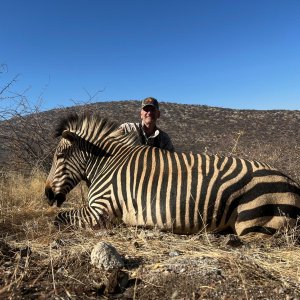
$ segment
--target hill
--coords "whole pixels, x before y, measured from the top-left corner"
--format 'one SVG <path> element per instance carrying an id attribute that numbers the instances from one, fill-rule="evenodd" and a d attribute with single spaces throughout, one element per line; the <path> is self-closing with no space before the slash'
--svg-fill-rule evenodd
<path id="1" fill-rule="evenodd" d="M 299 182 L 300 178 L 299 166 L 300 162 L 300 132 L 299 128 L 300 120 L 300 111 L 276 110 L 261 111 L 257 110 L 240 110 L 211 107 L 203 105 L 190 105 L 161 102 L 161 118 L 158 125 L 170 135 L 177 151 L 215 154 L 240 156 L 247 159 L 263 161 L 271 164 L 288 174 Z M 7 153 L 12 153 L 12 147 L 17 148 L 13 151 L 19 152 L 19 158 L 25 159 L 24 151 L 29 151 L 31 156 L 27 160 L 41 159 L 46 165 L 50 164 L 51 151 L 57 142 L 53 140 L 54 129 L 59 119 L 73 112 L 80 113 L 86 112 L 91 113 L 97 113 L 120 124 L 124 122 L 139 122 L 140 101 L 130 101 L 102 102 L 91 104 L 51 110 L 41 113 L 21 118 L 14 118 L 7 122 L 0 123 L 0 138 L 1 142 L 0 167 L 11 165 L 13 161 Z M 22 143 L 16 147 L 7 143 L 13 136 L 16 140 L 14 144 Z M 17 169 L 22 167 L 18 161 Z M 47 149 L 51 143 L 51 148 Z"/>

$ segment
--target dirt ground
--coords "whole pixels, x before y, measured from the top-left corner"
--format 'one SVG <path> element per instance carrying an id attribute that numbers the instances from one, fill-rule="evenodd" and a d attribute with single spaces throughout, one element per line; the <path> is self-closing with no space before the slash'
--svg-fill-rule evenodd
<path id="1" fill-rule="evenodd" d="M 95 231 L 89 230 L 68 230 L 58 231 L 52 224 L 53 215 L 47 213 L 38 215 L 34 214 L 20 218 L 7 219 L 1 223 L 0 258 L 0 299 L 7 299 L 300 299 L 300 291 L 299 273 L 300 267 L 300 249 L 298 243 L 298 231 L 291 230 L 266 240 L 243 241 L 231 235 L 221 236 L 206 234 L 183 236 L 151 230 L 128 228 L 122 226 L 106 230 Z M 91 264 L 90 254 L 93 248 L 99 241 L 104 241 L 116 248 L 124 262 L 124 268 L 107 271 L 97 268 Z"/>

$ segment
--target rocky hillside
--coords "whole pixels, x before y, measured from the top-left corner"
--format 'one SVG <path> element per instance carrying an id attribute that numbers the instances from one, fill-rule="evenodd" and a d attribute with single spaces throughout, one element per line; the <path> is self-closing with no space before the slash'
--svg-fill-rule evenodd
<path id="1" fill-rule="evenodd" d="M 190 105 L 170 103 L 161 103 L 161 118 L 158 125 L 169 134 L 177 151 L 205 152 L 211 154 L 232 155 L 250 159 L 255 159 L 269 163 L 284 171 L 300 182 L 300 173 L 299 169 L 300 161 L 300 111 L 274 110 L 267 111 L 249 110 L 239 110 L 210 107 L 203 105 Z M 9 152 L 3 149 L 11 135 L 11 129 L 20 141 L 20 136 L 29 135 L 25 140 L 29 143 L 28 148 L 40 140 L 44 140 L 39 146 L 29 151 L 36 151 L 36 156 L 43 155 L 43 145 L 47 145 L 51 141 L 51 150 L 54 146 L 52 134 L 58 120 L 72 112 L 83 113 L 81 112 L 97 113 L 118 123 L 139 121 L 140 101 L 120 101 L 116 102 L 103 102 L 60 109 L 55 109 L 21 119 L 16 118 L 8 122 L 0 124 L 0 135 L 2 150 L 0 154 L 0 167 L 11 162 Z M 21 147 L 22 151 L 27 147 Z"/>

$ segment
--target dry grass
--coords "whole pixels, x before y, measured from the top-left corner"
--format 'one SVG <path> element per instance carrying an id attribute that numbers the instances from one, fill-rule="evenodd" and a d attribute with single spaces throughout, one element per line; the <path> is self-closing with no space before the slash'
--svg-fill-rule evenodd
<path id="1" fill-rule="evenodd" d="M 82 230 L 73 231 L 69 230 L 58 231 L 52 224 L 57 208 L 49 208 L 43 196 L 45 174 L 37 172 L 26 178 L 17 173 L 0 174 L 0 299 L 93 299 L 97 298 L 146 299 L 300 299 L 300 262 L 299 231 L 291 229 L 266 241 L 244 241 L 240 246 L 230 246 L 229 236 L 216 236 L 205 233 L 201 235 L 179 236 L 154 230 L 120 227 L 100 231 Z M 241 111 L 198 106 L 163 103 L 159 126 L 170 135 L 177 151 L 187 151 L 226 154 L 263 161 L 272 164 L 300 182 L 299 164 L 300 138 L 298 127 L 300 111 Z M 118 122 L 138 121 L 139 102 L 127 101 L 121 103 L 109 102 L 46 112 L 41 117 L 44 125 L 43 138 L 51 145 L 50 133 L 60 117 L 74 111 L 98 111 L 102 115 Z M 119 285 L 112 285 L 113 275 L 90 266 L 90 252 L 98 241 L 105 241 L 112 244 L 125 259 L 125 267 L 117 277 Z M 80 206 L 86 200 L 86 189 L 82 186 L 72 192 L 62 207 L 66 209 Z M 12 133 L 1 123 L 4 132 L 10 137 Z M 1 166 L 5 164 L 0 150 Z"/>
<path id="2" fill-rule="evenodd" d="M 1 199 L 0 204 L 1 227 L 0 260 L 0 298 L 21 299 L 25 298 L 54 299 L 93 299 L 99 297 L 109 298 L 158 299 L 264 299 L 269 298 L 276 299 L 300 297 L 300 249 L 298 243 L 298 232 L 293 229 L 287 230 L 284 234 L 275 236 L 266 241 L 245 241 L 238 247 L 229 246 L 228 237 L 207 234 L 187 236 L 182 236 L 151 230 L 145 230 L 137 228 L 127 228 L 122 226 L 103 231 L 81 230 L 67 230 L 59 231 L 51 224 L 58 209 L 47 207 L 43 194 L 45 174 L 36 173 L 26 179 L 17 173 L 1 177 L 0 184 Z M 90 252 L 98 241 L 105 241 L 112 244 L 125 259 L 125 268 L 120 272 L 128 277 L 121 286 L 116 286 L 109 290 L 107 286 L 112 276 L 106 272 L 94 268 L 90 263 Z M 70 207 L 79 206 L 86 195 L 79 187 L 70 196 L 66 206 Z"/>

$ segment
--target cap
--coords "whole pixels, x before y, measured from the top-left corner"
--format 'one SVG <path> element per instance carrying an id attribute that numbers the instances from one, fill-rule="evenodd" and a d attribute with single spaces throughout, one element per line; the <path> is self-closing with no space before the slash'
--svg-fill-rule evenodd
<path id="1" fill-rule="evenodd" d="M 149 97 L 145 98 L 142 102 L 142 108 L 144 108 L 146 106 L 154 106 L 158 111 L 159 109 L 159 105 L 157 99 L 156 99 L 152 97 Z"/>

